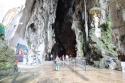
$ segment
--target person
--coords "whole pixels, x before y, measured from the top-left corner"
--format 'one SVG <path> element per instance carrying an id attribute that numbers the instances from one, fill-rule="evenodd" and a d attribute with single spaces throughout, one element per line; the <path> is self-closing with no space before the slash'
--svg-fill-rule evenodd
<path id="1" fill-rule="evenodd" d="M 28 56 L 27 52 L 25 56 L 26 60 L 26 65 L 28 62 Z"/>
<path id="2" fill-rule="evenodd" d="M 72 59 L 72 55 L 69 56 L 70 62 Z"/>
<path id="3" fill-rule="evenodd" d="M 34 55 L 33 60 L 33 64 L 36 65 L 36 55 Z"/>
<path id="4" fill-rule="evenodd" d="M 94 25 L 97 30 L 99 22 L 99 17 L 98 19 L 96 12 L 93 17 L 93 19 Z"/>
<path id="5" fill-rule="evenodd" d="M 59 70 L 60 66 L 60 59 L 57 55 L 55 60 L 56 62 L 56 70 Z"/>
<path id="6" fill-rule="evenodd" d="M 47 61 L 47 55 L 45 55 L 45 61 Z"/>
<path id="7" fill-rule="evenodd" d="M 69 57 L 70 56 L 66 55 L 66 59 L 68 66 L 69 64 Z"/>
<path id="8" fill-rule="evenodd" d="M 23 59 L 23 64 L 26 65 L 26 54 L 24 52 Z"/>
<path id="9" fill-rule="evenodd" d="M 31 66 L 33 64 L 33 60 L 31 55 L 29 55 L 29 62 Z"/>
<path id="10" fill-rule="evenodd" d="M 66 61 L 69 61 L 69 57 L 70 56 L 66 55 Z"/>
<path id="11" fill-rule="evenodd" d="M 64 59 L 65 57 L 63 53 L 62 57 L 63 65 L 64 67 Z"/>
<path id="12" fill-rule="evenodd" d="M 51 57 L 51 62 L 53 59 L 53 55 L 51 53 L 50 59 Z"/>
<path id="13" fill-rule="evenodd" d="M 62 60 L 64 61 L 64 53 L 62 56 Z"/>

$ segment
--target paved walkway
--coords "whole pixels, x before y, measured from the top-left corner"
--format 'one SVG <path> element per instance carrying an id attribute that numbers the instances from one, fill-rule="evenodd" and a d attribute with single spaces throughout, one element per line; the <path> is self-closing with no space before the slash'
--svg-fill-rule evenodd
<path id="1" fill-rule="evenodd" d="M 69 65 L 61 63 L 61 67 L 59 71 L 57 71 L 56 72 L 55 67 L 52 61 L 44 61 L 46 62 L 42 62 L 42 65 L 32 66 L 27 66 L 27 67 L 20 64 L 19 63 L 19 68 L 21 71 L 21 72 L 18 77 L 15 83 L 125 83 L 125 73 L 123 73 L 120 71 L 111 70 L 103 69 L 99 69 L 88 66 L 87 65 L 87 70 L 85 74 L 84 70 L 78 67 L 77 68 L 76 66 L 74 71 L 74 66 Z M 12 79 L 10 79 L 5 82 L 1 82 L 4 83 L 11 83 Z"/>

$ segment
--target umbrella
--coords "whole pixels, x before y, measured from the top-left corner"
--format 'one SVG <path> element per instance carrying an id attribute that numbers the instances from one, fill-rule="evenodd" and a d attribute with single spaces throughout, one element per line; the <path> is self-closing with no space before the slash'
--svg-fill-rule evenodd
<path id="1" fill-rule="evenodd" d="M 90 9 L 89 13 L 92 14 L 96 14 L 94 13 L 99 14 L 101 13 L 101 8 L 98 7 L 94 7 Z"/>

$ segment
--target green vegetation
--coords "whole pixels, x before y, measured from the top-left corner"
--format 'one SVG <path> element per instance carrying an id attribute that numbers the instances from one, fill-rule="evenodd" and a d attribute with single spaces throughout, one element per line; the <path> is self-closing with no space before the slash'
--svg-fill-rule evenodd
<path id="1" fill-rule="evenodd" d="M 91 38 L 90 40 L 89 47 L 91 50 L 91 57 L 90 57 L 94 67 L 103 68 L 107 68 L 106 64 L 105 66 L 105 61 L 109 58 L 111 57 L 117 60 L 117 55 L 116 57 L 117 53 L 117 49 L 115 45 L 113 44 L 112 43 L 112 31 L 110 26 L 111 24 L 110 20 L 108 20 L 106 21 L 99 26 L 100 29 L 101 27 L 101 37 L 99 38 L 96 37 L 95 32 L 95 28 L 92 28 L 89 32 L 90 38 Z"/>
<path id="2" fill-rule="evenodd" d="M 106 0 L 101 0 L 104 2 L 106 2 Z"/>
<path id="3" fill-rule="evenodd" d="M 0 27 L 4 28 L 4 25 L 0 23 Z"/>
<path id="4" fill-rule="evenodd" d="M 6 62 L 6 66 L 7 68 L 11 67 L 11 64 L 8 62 Z"/>
<path id="5" fill-rule="evenodd" d="M 100 39 L 105 46 L 109 53 L 115 55 L 116 55 L 116 46 L 112 44 L 112 33 L 111 26 L 110 28 L 111 23 L 108 19 L 106 22 L 100 25 L 100 26 L 102 29 L 102 37 Z"/>
<path id="6" fill-rule="evenodd" d="M 1 72 L 0 70 L 0 76 L 4 77 L 5 76 L 6 78 L 7 75 L 11 75 L 15 72 L 16 72 L 18 71 L 13 68 L 16 64 L 15 61 L 15 53 L 13 49 L 12 49 L 8 46 L 7 45 L 5 41 L 0 38 L 0 68 Z M 10 72 L 10 70 L 11 70 L 11 71 Z"/>
<path id="7" fill-rule="evenodd" d="M 28 42 L 28 46 L 31 46 L 32 43 L 28 40 L 27 44 Z"/>
<path id="8" fill-rule="evenodd" d="M 4 25 L 0 23 L 0 34 L 5 34 Z"/>

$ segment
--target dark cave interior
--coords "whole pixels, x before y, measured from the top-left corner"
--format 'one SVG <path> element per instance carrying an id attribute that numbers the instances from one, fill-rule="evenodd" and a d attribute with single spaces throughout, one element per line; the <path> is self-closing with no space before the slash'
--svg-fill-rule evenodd
<path id="1" fill-rule="evenodd" d="M 53 23 L 53 28 L 55 33 L 55 37 L 56 43 L 53 47 L 51 53 L 54 55 L 58 55 L 60 58 L 64 53 L 64 55 L 68 54 L 66 55 L 72 55 L 70 56 L 76 57 L 76 49 L 75 51 L 76 39 L 75 32 L 71 29 L 73 18 L 72 20 L 72 16 L 74 9 L 74 0 L 58 0 L 58 3 L 56 13 L 56 17 L 54 25 Z"/>

